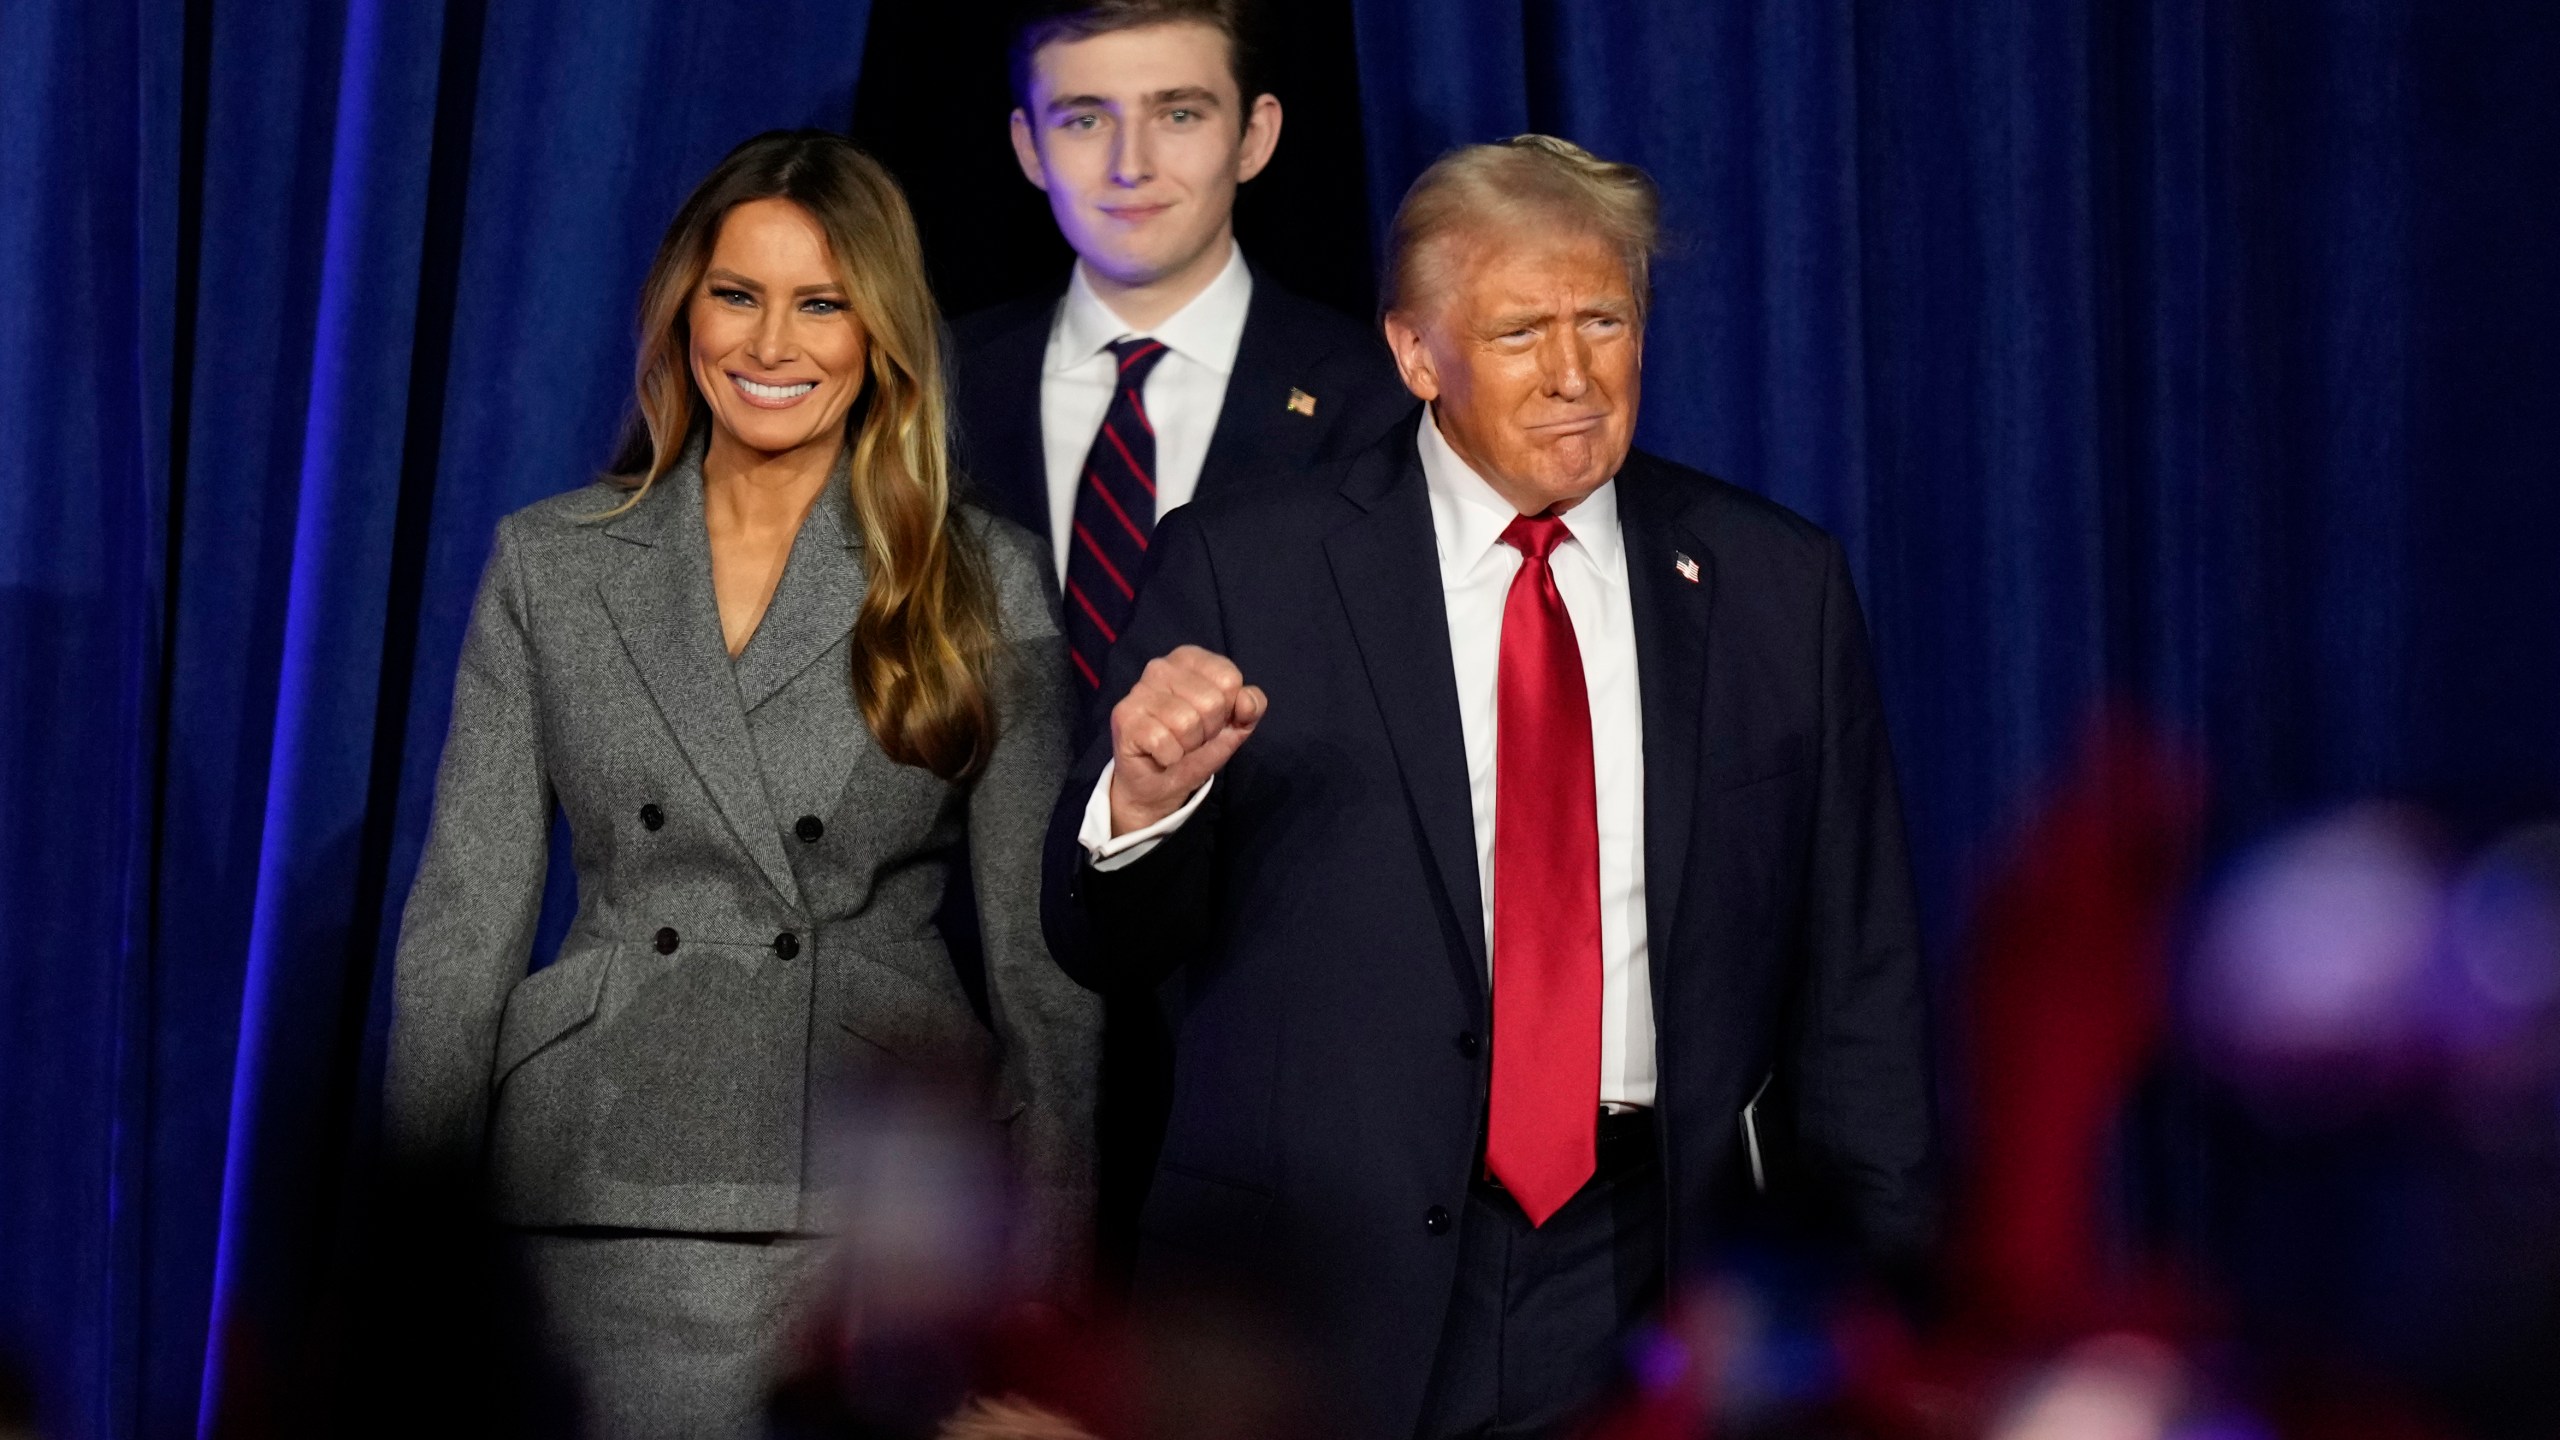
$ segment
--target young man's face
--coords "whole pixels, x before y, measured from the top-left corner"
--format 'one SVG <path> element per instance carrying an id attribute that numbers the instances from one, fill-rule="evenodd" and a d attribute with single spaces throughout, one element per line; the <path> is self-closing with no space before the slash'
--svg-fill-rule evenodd
<path id="1" fill-rule="evenodd" d="M 1142 287 L 1225 263 L 1236 187 L 1262 169 L 1276 144 L 1281 118 L 1277 98 L 1263 94 L 1247 106 L 1239 92 L 1225 35 L 1207 24 L 1175 21 L 1046 45 L 1034 56 L 1028 108 L 1012 113 L 1012 138 L 1025 175 L 1045 192 L 1060 229 L 1089 269 L 1122 288 Z"/>

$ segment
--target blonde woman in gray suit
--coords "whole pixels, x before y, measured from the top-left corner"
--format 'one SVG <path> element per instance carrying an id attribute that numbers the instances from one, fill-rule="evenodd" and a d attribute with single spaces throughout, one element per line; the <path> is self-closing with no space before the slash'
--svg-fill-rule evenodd
<path id="1" fill-rule="evenodd" d="M 1035 540 L 952 499 L 937 319 L 909 207 L 884 170 L 839 136 L 795 131 L 751 139 L 720 164 L 676 215 L 644 287 L 635 434 L 616 476 L 502 521 L 464 645 L 430 836 L 400 934 L 386 1104 L 393 1154 L 406 1164 L 483 1168 L 497 1219 L 523 1233 L 534 1276 L 600 1436 L 749 1434 L 788 1309 L 828 1223 L 814 1100 L 845 1070 L 866 1066 L 971 1081 L 1002 1125 L 1030 1203 L 1015 1259 L 1032 1284 L 1064 1285 L 1079 1273 L 1090 1197 L 1096 1006 L 1046 956 L 1037 915 L 1040 838 L 1066 762 L 1067 663 Z M 993 1032 L 975 1017 L 933 923 L 964 838 L 980 912 Z M 555 799 L 571 825 L 580 908 L 556 963 L 526 975 Z"/>

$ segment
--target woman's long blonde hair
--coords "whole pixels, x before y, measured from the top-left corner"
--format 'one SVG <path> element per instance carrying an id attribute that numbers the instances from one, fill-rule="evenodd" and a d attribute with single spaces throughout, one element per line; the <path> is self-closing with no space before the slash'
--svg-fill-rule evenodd
<path id="1" fill-rule="evenodd" d="M 840 135 L 804 129 L 761 134 L 734 149 L 692 193 L 669 226 L 642 290 L 634 417 L 613 470 L 635 502 L 676 464 L 707 412 L 689 367 L 689 310 L 728 212 L 749 201 L 784 198 L 819 223 L 868 346 L 868 381 L 847 418 L 852 518 L 864 547 L 869 584 L 854 625 L 852 680 L 864 720 L 888 756 L 953 780 L 980 768 L 995 738 L 990 683 L 997 629 L 993 588 L 979 541 L 955 519 L 939 329 L 913 215 L 899 187 L 879 164 Z"/>

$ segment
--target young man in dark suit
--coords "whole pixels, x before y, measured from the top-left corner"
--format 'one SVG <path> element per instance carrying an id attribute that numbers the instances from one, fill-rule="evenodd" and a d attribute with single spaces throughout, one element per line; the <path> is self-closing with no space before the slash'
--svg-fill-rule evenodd
<path id="1" fill-rule="evenodd" d="M 1414 406 L 1376 329 L 1289 293 L 1248 264 L 1232 233 L 1236 189 L 1266 166 L 1281 135 L 1281 101 L 1254 85 L 1239 0 L 1087 0 L 1043 12 L 1018 30 L 1012 52 L 1012 141 L 1025 177 L 1047 194 L 1057 225 L 1079 257 L 1061 290 L 970 316 L 956 325 L 953 398 L 963 461 L 979 502 L 1046 538 L 1063 600 L 1073 680 L 1089 720 L 1109 650 L 1130 617 L 1157 521 L 1191 499 L 1287 482 L 1319 462 L 1363 447 Z M 1163 1022 L 1151 995 L 1130 995 L 1109 1006 L 1103 1058 L 1100 1237 L 1106 1266 L 1125 1262 L 1161 1135 L 1169 1062 Z"/>
<path id="2" fill-rule="evenodd" d="M 1182 977 L 1174 1110 L 1143 1222 L 1136 1276 L 1142 1302 L 1206 1274 L 1260 1292 L 1317 1355 L 1349 1440 L 1557 1435 L 1604 1390 L 1668 1277 L 1694 1272 L 1765 1205 L 1837 1223 L 1884 1261 L 1923 1253 L 1933 1231 L 1932 1140 L 1915 914 L 1883 717 L 1841 546 L 1809 522 L 1762 498 L 1633 449 L 1657 197 L 1643 173 L 1541 135 L 1451 152 L 1414 184 L 1393 226 L 1386 330 L 1406 381 L 1429 407 L 1319 482 L 1202 503 L 1166 523 L 1151 584 L 1105 678 L 1110 720 L 1071 772 L 1047 844 L 1043 920 L 1055 957 L 1100 990 Z"/>
<path id="3" fill-rule="evenodd" d="M 1281 101 L 1254 88 L 1237 0 L 1090 0 L 1025 23 L 1014 44 L 1011 138 L 1025 176 L 1048 195 L 1054 219 L 1079 257 L 1060 291 L 965 318 L 956 327 L 955 402 L 964 452 L 980 501 L 1049 539 L 1063 592 L 1076 680 L 1089 698 L 1132 605 L 1156 521 L 1190 499 L 1291 475 L 1366 444 L 1413 405 L 1375 328 L 1293 295 L 1248 264 L 1232 233 L 1236 190 L 1268 163 L 1282 132 Z"/>

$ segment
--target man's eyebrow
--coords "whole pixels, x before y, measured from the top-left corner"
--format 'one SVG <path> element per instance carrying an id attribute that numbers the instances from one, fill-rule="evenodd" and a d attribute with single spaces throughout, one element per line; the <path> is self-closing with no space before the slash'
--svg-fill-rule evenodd
<path id="1" fill-rule="evenodd" d="M 1141 103 L 1149 106 L 1186 105 L 1206 109 L 1217 109 L 1222 102 L 1218 93 L 1206 87 L 1186 86 L 1151 92 L 1141 98 Z M 1115 109 L 1118 105 L 1107 97 L 1091 94 L 1055 95 L 1046 102 L 1045 111 L 1051 115 L 1094 109 Z"/>

